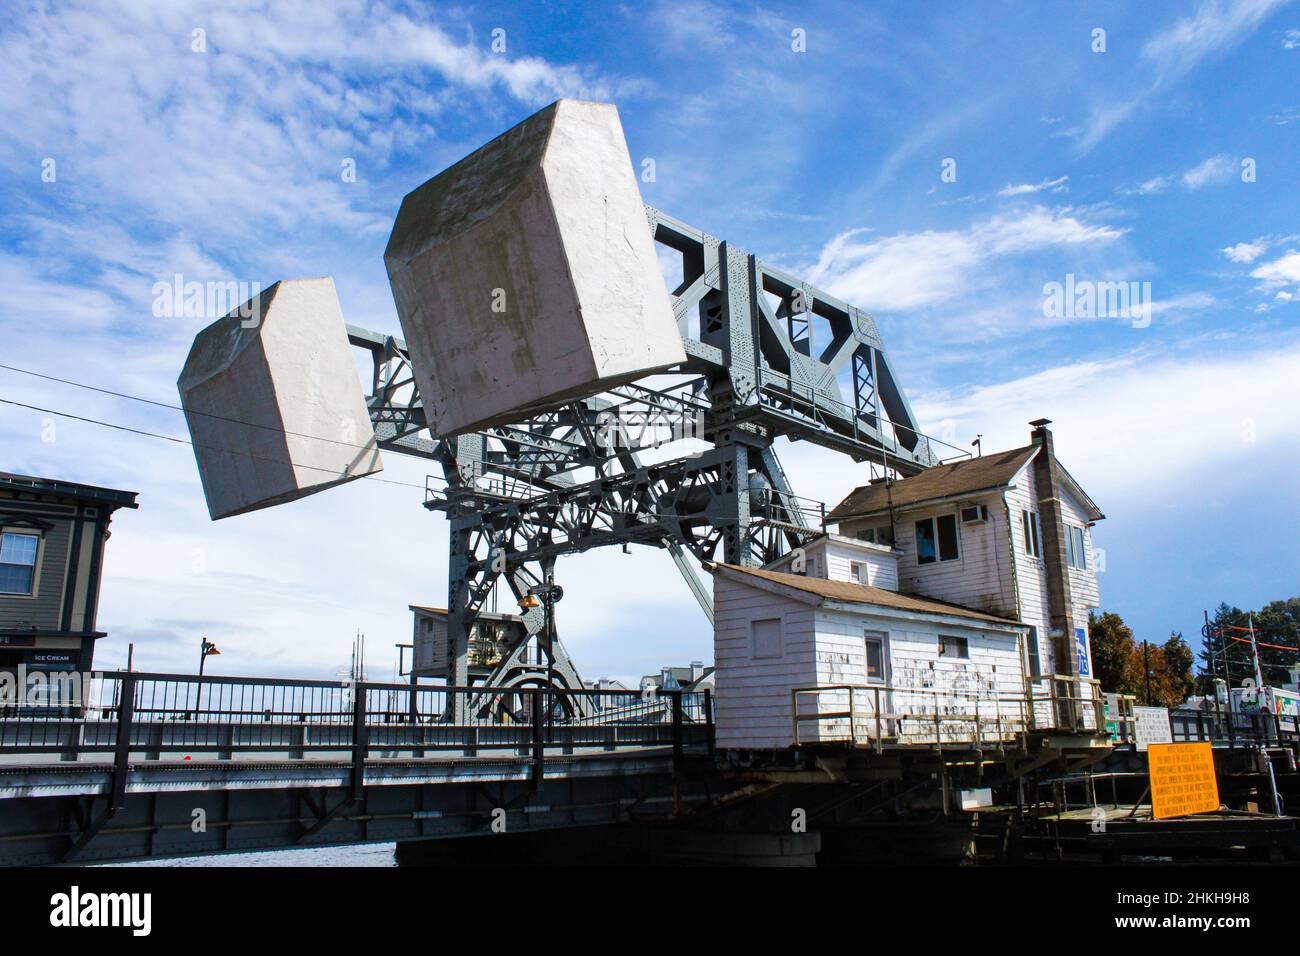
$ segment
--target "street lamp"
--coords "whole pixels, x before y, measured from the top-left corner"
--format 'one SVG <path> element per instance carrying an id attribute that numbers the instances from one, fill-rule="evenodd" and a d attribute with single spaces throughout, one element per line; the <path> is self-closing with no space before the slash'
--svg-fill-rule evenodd
<path id="1" fill-rule="evenodd" d="M 552 689 L 555 684 L 554 661 L 554 605 L 562 599 L 564 592 L 562 587 L 554 583 L 552 578 L 548 575 L 547 582 L 529 587 L 526 597 L 519 603 L 525 608 L 536 607 L 540 601 L 545 614 L 542 646 L 547 656 L 547 723 L 551 724 L 553 716 L 553 706 Z"/>
<path id="2" fill-rule="evenodd" d="M 201 642 L 200 664 L 198 673 L 199 679 L 196 695 L 195 720 L 197 721 L 199 717 L 202 691 L 202 680 L 207 656 L 219 655 L 221 653 L 215 644 L 202 637 Z"/>

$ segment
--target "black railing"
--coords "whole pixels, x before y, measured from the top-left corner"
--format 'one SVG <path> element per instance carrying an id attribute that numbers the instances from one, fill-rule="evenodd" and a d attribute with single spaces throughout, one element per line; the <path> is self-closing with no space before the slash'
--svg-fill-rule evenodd
<path id="1" fill-rule="evenodd" d="M 1283 746 L 1300 745 L 1300 719 L 1295 715 L 1275 714 L 1268 710 L 1244 711 L 1234 710 L 1230 715 L 1226 710 L 1183 708 L 1169 710 L 1173 742 L 1192 742 L 1207 741 L 1252 747 L 1262 745 Z"/>
<path id="2" fill-rule="evenodd" d="M 334 758 L 351 764 L 357 781 L 367 759 L 446 759 L 450 751 L 471 759 L 502 750 L 529 757 L 540 775 L 547 751 L 568 754 L 638 748 L 669 748 L 679 760 L 688 750 L 712 748 L 712 710 L 709 692 L 463 687 L 439 685 L 220 677 L 114 672 L 42 690 L 33 700 L 0 703 L 0 766 L 26 762 L 21 758 L 53 754 L 66 761 L 92 755 L 108 755 L 123 771 L 132 760 L 266 758 L 300 760 Z"/>

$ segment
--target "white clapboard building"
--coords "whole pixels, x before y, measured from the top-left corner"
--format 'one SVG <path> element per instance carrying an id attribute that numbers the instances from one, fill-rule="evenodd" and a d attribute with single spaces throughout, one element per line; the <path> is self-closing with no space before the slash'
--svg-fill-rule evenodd
<path id="1" fill-rule="evenodd" d="M 976 745 L 1035 731 L 1087 732 L 1102 726 L 1087 637 L 1087 616 L 1099 602 L 1090 527 L 1104 515 L 1055 459 L 1047 422 L 1039 421 L 1030 446 L 931 468 L 916 476 L 858 487 L 827 516 L 840 533 L 827 533 L 762 570 L 714 563 L 717 745 L 728 748 L 768 748 L 833 741 L 918 743 L 961 741 Z"/>

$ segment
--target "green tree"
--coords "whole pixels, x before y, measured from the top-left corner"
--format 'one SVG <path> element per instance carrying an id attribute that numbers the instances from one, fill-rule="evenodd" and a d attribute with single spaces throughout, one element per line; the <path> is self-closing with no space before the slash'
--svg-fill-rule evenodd
<path id="1" fill-rule="evenodd" d="M 1206 694 L 1210 691 L 1215 677 L 1227 680 L 1230 686 L 1240 686 L 1245 678 L 1254 678 L 1254 667 L 1248 627 L 1253 619 L 1257 643 L 1270 646 L 1259 646 L 1259 653 L 1262 673 L 1266 684 L 1278 686 L 1288 680 L 1287 668 L 1300 662 L 1300 597 L 1272 602 L 1253 614 L 1222 602 L 1215 611 L 1203 640 L 1203 648 L 1200 655 L 1201 667 L 1197 681 L 1198 689 Z"/>
<path id="2" fill-rule="evenodd" d="M 1195 656 L 1181 633 L 1175 632 L 1158 648 L 1152 647 L 1150 651 L 1152 671 L 1152 695 L 1157 705 L 1175 707 L 1187 700 L 1195 688 L 1196 682 L 1193 675 Z"/>
<path id="3" fill-rule="evenodd" d="M 1132 632 L 1119 615 L 1112 612 L 1105 612 L 1099 615 L 1090 612 L 1088 626 L 1092 655 L 1094 675 L 1099 682 L 1103 691 L 1127 694 L 1140 694 L 1143 676 L 1141 656 Z"/>

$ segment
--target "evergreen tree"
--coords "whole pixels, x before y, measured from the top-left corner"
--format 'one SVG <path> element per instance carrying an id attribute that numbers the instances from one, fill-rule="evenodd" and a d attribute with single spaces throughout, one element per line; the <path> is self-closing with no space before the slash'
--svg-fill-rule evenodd
<path id="1" fill-rule="evenodd" d="M 1204 636 L 1197 686 L 1202 693 L 1210 692 L 1215 677 L 1228 680 L 1229 686 L 1240 686 L 1245 678 L 1255 679 L 1249 628 L 1251 617 L 1246 611 L 1221 603 L 1211 619 L 1208 632 Z M 1300 597 L 1271 602 L 1253 615 L 1257 643 L 1275 646 L 1259 646 L 1259 653 L 1264 683 L 1271 686 L 1279 686 L 1288 680 L 1287 668 L 1300 662 L 1300 653 L 1288 648 L 1300 648 Z"/>

